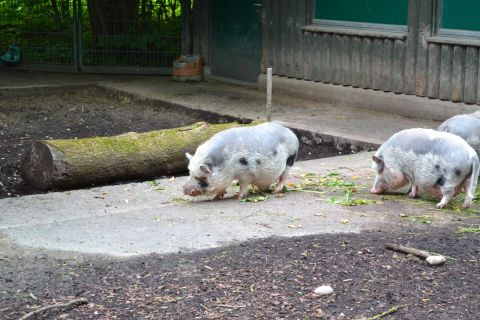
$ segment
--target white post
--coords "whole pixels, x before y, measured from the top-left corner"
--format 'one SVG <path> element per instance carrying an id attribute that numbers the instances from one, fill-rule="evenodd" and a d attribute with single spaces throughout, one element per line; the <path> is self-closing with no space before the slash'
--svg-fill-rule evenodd
<path id="1" fill-rule="evenodd" d="M 270 67 L 268 68 L 267 69 L 267 98 L 266 105 L 267 121 L 269 122 L 271 121 L 272 107 L 272 102 L 271 104 L 272 96 L 272 68 Z"/>

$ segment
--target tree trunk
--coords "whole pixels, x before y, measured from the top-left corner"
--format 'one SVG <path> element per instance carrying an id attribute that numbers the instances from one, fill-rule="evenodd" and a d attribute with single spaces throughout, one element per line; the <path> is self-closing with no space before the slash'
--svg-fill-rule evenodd
<path id="1" fill-rule="evenodd" d="M 37 190 L 62 189 L 88 186 L 112 182 L 139 179 L 149 179 L 164 175 L 172 175 L 187 172 L 187 163 L 185 152 L 193 153 L 199 144 L 207 140 L 216 133 L 232 127 L 249 126 L 236 123 L 216 124 L 211 125 L 203 122 L 199 122 L 190 126 L 178 128 L 139 133 L 132 132 L 112 137 L 98 137 L 82 139 L 51 140 L 35 141 L 27 153 L 22 165 L 22 175 L 26 183 Z"/>

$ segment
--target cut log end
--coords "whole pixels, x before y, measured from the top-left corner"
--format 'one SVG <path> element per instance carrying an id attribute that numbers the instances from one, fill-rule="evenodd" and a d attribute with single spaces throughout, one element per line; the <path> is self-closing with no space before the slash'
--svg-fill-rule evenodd
<path id="1" fill-rule="evenodd" d="M 52 153 L 47 145 L 39 141 L 34 141 L 27 152 L 22 165 L 22 176 L 26 183 L 28 185 L 38 190 L 43 191 L 50 189 L 52 185 L 53 169 L 53 160 Z"/>

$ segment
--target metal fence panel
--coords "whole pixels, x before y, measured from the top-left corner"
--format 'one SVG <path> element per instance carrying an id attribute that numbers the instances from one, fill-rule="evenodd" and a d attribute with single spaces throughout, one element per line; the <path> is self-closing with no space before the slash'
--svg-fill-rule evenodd
<path id="1" fill-rule="evenodd" d="M 22 60 L 22 64 L 36 64 L 74 66 L 73 16 L 74 14 L 73 0 L 43 1 L 11 0 L 0 0 L 0 51 L 2 55 L 8 47 L 15 44 L 20 48 Z"/>
<path id="2" fill-rule="evenodd" d="M 181 33 L 180 0 L 41 0 L 37 1 L 27 0 L 0 0 L 0 56 L 14 43 L 21 49 L 22 61 L 17 67 L 24 69 L 35 69 L 54 70 L 63 69 L 90 72 L 155 73 L 170 73 L 172 61 L 181 53 Z"/>
<path id="3" fill-rule="evenodd" d="M 97 1 L 89 0 L 82 2 L 79 12 L 81 21 L 81 52 L 80 56 L 81 68 L 97 71 L 114 71 L 120 69 L 124 71 L 163 72 L 169 72 L 173 60 L 180 54 L 181 46 L 181 35 L 180 2 L 176 0 L 151 1 L 129 0 L 115 1 L 111 0 Z"/>

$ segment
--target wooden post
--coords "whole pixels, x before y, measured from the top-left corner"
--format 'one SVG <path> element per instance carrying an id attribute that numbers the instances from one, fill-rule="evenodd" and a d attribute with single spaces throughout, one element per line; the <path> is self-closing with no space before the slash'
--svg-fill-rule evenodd
<path id="1" fill-rule="evenodd" d="M 267 98 L 266 105 L 267 121 L 269 122 L 271 121 L 272 107 L 272 102 L 271 104 L 272 96 L 272 68 L 270 67 L 268 68 L 267 69 Z"/>

